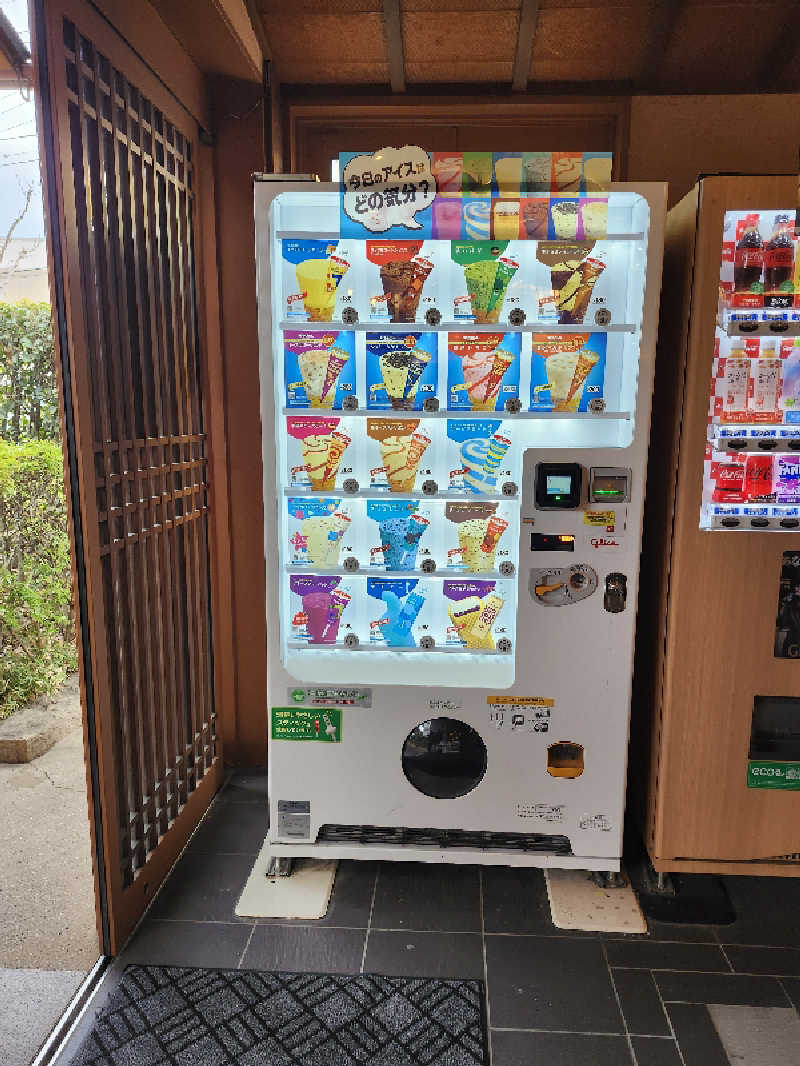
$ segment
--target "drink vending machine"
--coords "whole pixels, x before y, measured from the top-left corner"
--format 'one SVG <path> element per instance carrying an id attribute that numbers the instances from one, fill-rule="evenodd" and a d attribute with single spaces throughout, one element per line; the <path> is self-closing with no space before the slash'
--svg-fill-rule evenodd
<path id="1" fill-rule="evenodd" d="M 618 870 L 620 861 L 637 584 L 666 193 L 663 184 L 615 184 L 598 207 L 574 193 L 539 209 L 501 195 L 481 205 L 433 202 L 434 237 L 354 239 L 341 236 L 339 193 L 336 186 L 265 178 L 255 180 L 267 588 L 270 846 L 274 857 L 381 858 Z"/>
<path id="2" fill-rule="evenodd" d="M 800 497 L 800 259 L 795 231 L 796 176 L 708 176 L 668 213 L 664 289 L 651 448 L 636 694 L 654 708 L 647 841 L 653 866 L 660 871 L 800 874 Z"/>

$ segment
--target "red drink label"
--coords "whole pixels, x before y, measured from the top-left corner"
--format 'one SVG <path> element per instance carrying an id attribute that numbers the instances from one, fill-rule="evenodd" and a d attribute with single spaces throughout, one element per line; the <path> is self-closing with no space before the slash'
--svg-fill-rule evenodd
<path id="1" fill-rule="evenodd" d="M 773 494 L 773 478 L 774 456 L 754 454 L 747 456 L 746 463 L 743 489 L 750 500 L 763 500 Z"/>

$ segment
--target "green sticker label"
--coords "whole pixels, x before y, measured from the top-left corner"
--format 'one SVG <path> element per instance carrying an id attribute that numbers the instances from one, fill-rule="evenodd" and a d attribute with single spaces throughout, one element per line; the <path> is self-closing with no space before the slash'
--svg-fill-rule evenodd
<path id="1" fill-rule="evenodd" d="M 271 715 L 271 736 L 273 740 L 340 742 L 342 730 L 342 709 L 326 708 L 317 710 L 295 707 L 273 707 Z"/>
<path id="2" fill-rule="evenodd" d="M 787 790 L 800 790 L 800 762 L 755 761 L 748 761 L 747 788 Z"/>

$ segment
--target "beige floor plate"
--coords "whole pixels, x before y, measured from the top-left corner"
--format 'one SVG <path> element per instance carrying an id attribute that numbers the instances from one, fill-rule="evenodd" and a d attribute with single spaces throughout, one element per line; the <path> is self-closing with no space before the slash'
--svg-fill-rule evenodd
<path id="1" fill-rule="evenodd" d="M 338 863 L 334 861 L 307 859 L 297 859 L 290 877 L 267 878 L 266 873 L 269 854 L 268 846 L 265 842 L 250 875 L 235 910 L 236 917 L 271 918 L 284 918 L 313 920 L 323 918 L 327 912 Z"/>
<path id="2" fill-rule="evenodd" d="M 628 883 L 624 888 L 604 889 L 594 885 L 588 872 L 577 870 L 546 870 L 545 874 L 553 924 L 558 928 L 591 931 L 631 933 L 647 933 L 647 926 L 634 891 Z"/>

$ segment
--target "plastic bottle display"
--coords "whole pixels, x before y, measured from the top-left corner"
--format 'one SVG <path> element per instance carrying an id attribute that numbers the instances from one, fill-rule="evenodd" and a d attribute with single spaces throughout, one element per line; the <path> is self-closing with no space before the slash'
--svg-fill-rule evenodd
<path id="1" fill-rule="evenodd" d="M 760 306 L 763 300 L 763 286 L 762 279 L 764 264 L 764 251 L 763 240 L 759 231 L 759 217 L 756 213 L 746 216 L 741 234 L 736 242 L 734 261 L 734 304 L 738 306 Z"/>
<path id="2" fill-rule="evenodd" d="M 787 214 L 779 214 L 775 216 L 773 232 L 764 247 L 764 302 L 766 307 L 777 308 L 787 308 L 792 306 L 793 302 L 794 232 L 794 220 Z"/>

